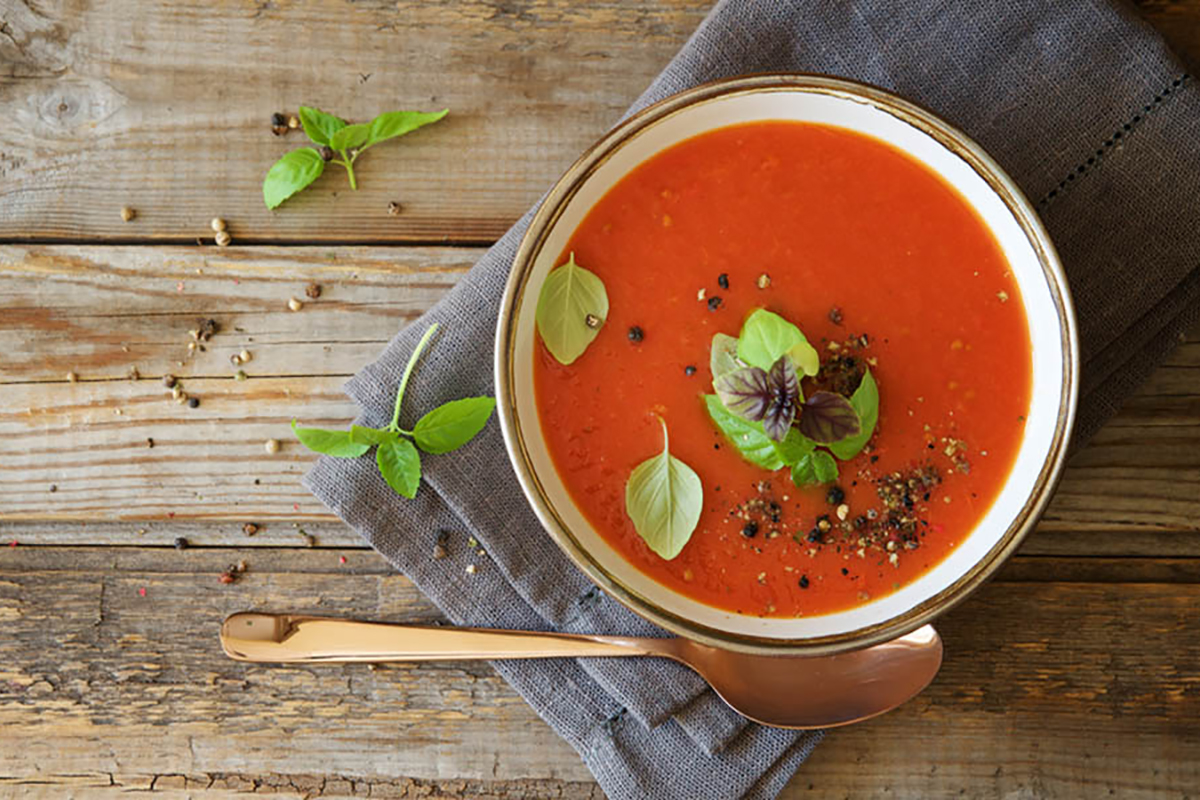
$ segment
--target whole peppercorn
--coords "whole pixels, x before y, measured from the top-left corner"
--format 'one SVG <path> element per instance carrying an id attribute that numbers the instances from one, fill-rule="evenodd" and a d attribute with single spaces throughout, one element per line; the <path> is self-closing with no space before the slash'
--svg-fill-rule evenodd
<path id="1" fill-rule="evenodd" d="M 127 205 L 120 210 L 121 217 L 123 221 L 128 222 L 132 221 L 136 215 L 136 211 Z"/>
<path id="2" fill-rule="evenodd" d="M 718 296 L 713 296 L 708 298 L 707 302 L 707 306 L 710 311 L 716 311 L 722 304 L 722 298 Z"/>
<path id="3" fill-rule="evenodd" d="M 248 522 L 243 525 L 243 531 L 245 535 L 249 536 L 253 536 L 259 531 L 259 527 L 256 523 Z"/>
<path id="4" fill-rule="evenodd" d="M 279 452 L 280 448 L 280 444 L 278 440 L 274 439 L 270 439 L 265 442 L 265 449 L 268 454 L 274 454 Z"/>
<path id="5" fill-rule="evenodd" d="M 746 522 L 741 531 L 742 535 L 748 538 L 754 537 L 758 532 L 759 527 L 757 521 L 751 520 Z"/>
<path id="6" fill-rule="evenodd" d="M 311 299 L 318 299 L 321 295 L 322 290 L 320 285 L 314 282 L 307 285 L 305 291 L 306 296 Z"/>
<path id="7" fill-rule="evenodd" d="M 845 498 L 845 492 L 840 486 L 834 485 L 829 488 L 826 494 L 826 502 L 830 505 L 836 506 L 842 504 Z"/>
<path id="8" fill-rule="evenodd" d="M 162 381 L 163 387 L 170 388 L 174 387 L 177 381 L 176 377 L 170 374 L 163 375 Z"/>
<path id="9" fill-rule="evenodd" d="M 717 281 L 719 286 L 723 289 L 729 289 L 729 281 L 727 273 L 721 273 L 718 277 Z"/>
<path id="10" fill-rule="evenodd" d="M 282 113 L 276 112 L 272 114 L 271 121 L 272 126 L 277 126 L 286 125 L 287 121 L 286 116 Z"/>
<path id="11" fill-rule="evenodd" d="M 632 342 L 641 342 L 644 338 L 644 332 L 640 327 L 635 325 L 630 327 L 627 334 L 628 339 Z"/>
<path id="12" fill-rule="evenodd" d="M 210 223 L 211 229 L 215 232 L 225 231 L 227 226 L 225 221 L 221 218 L 217 217 L 212 219 Z"/>
<path id="13" fill-rule="evenodd" d="M 392 201 L 388 203 L 387 210 L 388 214 L 392 216 L 398 216 L 402 210 L 402 205 L 398 202 Z"/>
<path id="14" fill-rule="evenodd" d="M 327 146 L 321 146 L 320 153 L 322 158 L 326 163 L 332 160 L 335 154 L 331 147 Z"/>
<path id="15" fill-rule="evenodd" d="M 187 404 L 190 408 L 198 408 L 200 405 L 200 398 L 192 396 L 188 399 Z"/>
<path id="16" fill-rule="evenodd" d="M 215 243 L 221 247 L 227 247 L 231 242 L 231 235 L 226 231 L 218 231 L 215 236 Z"/>
<path id="17" fill-rule="evenodd" d="M 176 537 L 174 540 L 174 545 L 175 549 L 180 550 L 188 549 L 189 543 L 187 539 L 183 537 Z"/>
<path id="18" fill-rule="evenodd" d="M 690 377 L 694 375 L 696 371 L 696 367 L 691 365 L 686 366 L 684 371 L 686 375 Z"/>
<path id="19" fill-rule="evenodd" d="M 806 589 L 809 587 L 810 583 L 807 575 L 802 575 L 798 583 L 801 589 Z"/>

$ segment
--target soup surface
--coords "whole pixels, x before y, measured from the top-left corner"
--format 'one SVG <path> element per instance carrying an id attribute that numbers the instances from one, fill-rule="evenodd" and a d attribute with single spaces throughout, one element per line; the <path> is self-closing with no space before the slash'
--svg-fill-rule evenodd
<path id="1" fill-rule="evenodd" d="M 586 216 L 556 263 L 574 260 L 603 279 L 609 300 L 608 316 L 591 346 L 569 366 L 559 363 L 540 341 L 535 354 L 536 394 L 542 430 L 559 473 L 582 512 L 612 546 L 649 577 L 701 602 L 745 614 L 789 617 L 836 612 L 894 591 L 937 564 L 973 529 L 999 493 L 1019 448 L 1030 393 L 1031 354 L 1027 324 L 1016 284 L 992 235 L 960 196 L 925 167 L 880 141 L 841 128 L 783 121 L 738 125 L 702 134 L 658 154 L 617 183 Z M 713 392 L 709 345 L 718 331 L 737 337 L 745 317 L 763 307 L 798 325 L 821 356 L 821 370 L 803 382 L 804 393 L 826 387 L 849 395 L 868 366 L 880 394 L 877 430 L 863 452 L 839 465 L 837 481 L 798 489 L 786 469 L 771 472 L 746 461 L 709 418 L 703 396 Z M 648 548 L 625 510 L 625 486 L 633 468 L 662 450 L 661 416 L 670 430 L 670 453 L 693 468 L 703 483 L 700 523 L 678 556 L 667 561 Z"/>

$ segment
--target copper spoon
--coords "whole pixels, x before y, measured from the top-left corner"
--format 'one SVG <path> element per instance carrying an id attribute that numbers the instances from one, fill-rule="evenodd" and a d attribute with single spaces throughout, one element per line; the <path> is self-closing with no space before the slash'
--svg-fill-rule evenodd
<path id="1" fill-rule="evenodd" d="M 226 618 L 219 635 L 226 654 L 237 661 L 278 663 L 369 662 L 577 657 L 660 656 L 682 663 L 699 673 L 729 706 L 754 721 L 777 727 L 805 729 L 846 725 L 885 713 L 915 696 L 929 684 L 940 667 L 943 649 L 939 635 L 929 624 L 897 639 L 860 650 L 826 656 L 761 656 L 723 650 L 682 638 L 637 638 L 453 627 L 434 627 L 295 615 L 242 612 Z"/>

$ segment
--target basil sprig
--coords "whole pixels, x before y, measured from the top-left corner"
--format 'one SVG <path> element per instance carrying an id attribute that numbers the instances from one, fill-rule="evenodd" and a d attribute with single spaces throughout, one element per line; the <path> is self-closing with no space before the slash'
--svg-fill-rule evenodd
<path id="1" fill-rule="evenodd" d="M 365 454 L 372 446 L 376 446 L 376 463 L 382 477 L 395 492 L 410 499 L 416 496 L 421 475 L 420 451 L 431 454 L 449 453 L 467 443 L 479 433 L 488 421 L 495 406 L 493 397 L 471 397 L 450 401 L 433 409 L 420 418 L 411 431 L 399 427 L 400 410 L 407 384 L 419 357 L 439 326 L 435 323 L 425 332 L 412 353 L 402 375 L 397 392 L 392 420 L 387 426 L 379 429 L 354 425 L 347 431 L 301 428 L 293 420 L 292 427 L 297 437 L 309 450 L 340 458 L 356 458 Z"/>
<path id="2" fill-rule="evenodd" d="M 687 464 L 670 454 L 667 425 L 660 417 L 663 434 L 663 448 L 661 452 L 638 465 L 631 473 L 626 485 L 626 510 L 638 534 L 657 555 L 667 560 L 674 559 L 688 542 L 698 524 L 703 506 L 703 488 L 700 478 Z"/>
<path id="3" fill-rule="evenodd" d="M 878 389 L 869 369 L 851 398 L 820 390 L 805 398 L 800 386 L 800 375 L 817 375 L 820 358 L 797 326 L 771 312 L 760 308 L 748 317 L 737 340 L 723 333 L 714 335 L 710 360 L 716 394 L 704 397 L 709 417 L 748 461 L 772 471 L 789 466 L 793 481 L 799 486 L 832 482 L 839 476 L 835 456 L 845 461 L 860 453 L 873 433 L 878 419 Z"/>
<path id="4" fill-rule="evenodd" d="M 354 166 L 358 157 L 373 145 L 405 134 L 441 119 L 448 113 L 448 108 L 437 112 L 397 111 L 382 113 L 369 123 L 349 124 L 340 118 L 314 108 L 302 106 L 299 110 L 300 121 L 310 140 L 323 149 L 308 147 L 287 153 L 270 168 L 263 182 L 263 199 L 268 209 L 274 209 L 287 199 L 308 186 L 322 174 L 327 162 L 337 164 L 346 168 L 351 189 L 358 190 Z"/>

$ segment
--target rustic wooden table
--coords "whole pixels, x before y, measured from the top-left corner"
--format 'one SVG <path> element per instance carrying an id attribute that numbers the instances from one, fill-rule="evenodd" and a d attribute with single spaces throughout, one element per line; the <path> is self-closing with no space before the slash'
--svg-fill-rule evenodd
<path id="1" fill-rule="evenodd" d="M 148 789 L 168 797 L 217 798 L 255 791 L 290 797 L 600 797 L 577 756 L 484 663 L 279 669 L 233 664 L 216 647 L 218 621 L 239 608 L 307 610 L 402 620 L 436 620 L 437 611 L 299 486 L 311 456 L 290 441 L 290 418 L 342 425 L 355 411 L 338 387 L 405 323 L 433 303 L 650 80 L 703 17 L 708 0 L 581 5 L 564 0 L 470 3 L 74 2 L 0 0 L 0 542 L 0 630 L 0 795 L 105 798 Z M 1193 795 L 1200 781 L 1200 328 L 1072 463 L 1048 515 L 1000 578 L 942 621 L 948 656 L 939 680 L 920 698 L 886 717 L 830 735 L 783 796 L 1165 797 Z M 357 194 L 330 177 L 276 214 L 263 209 L 258 186 L 265 168 L 302 136 L 273 137 L 268 117 L 306 102 L 358 119 L 392 107 L 453 108 L 438 128 L 368 157 Z M 1200 0 L 1154 0 L 1140 9 L 1193 63 L 1200 60 Z M 221 327 L 202 352 L 188 350 L 189 330 L 211 316 Z M 159 379 L 175 373 L 201 407 L 177 406 Z M 211 247 L 210 217 L 228 219 L 234 247 Z M 285 304 L 313 281 L 323 292 L 295 314 Z M 246 347 L 254 356 L 237 382 L 229 357 Z M 240 559 L 250 571 L 229 586 L 217 576 Z M 275 456 L 263 450 L 269 437 L 285 443 Z"/>

